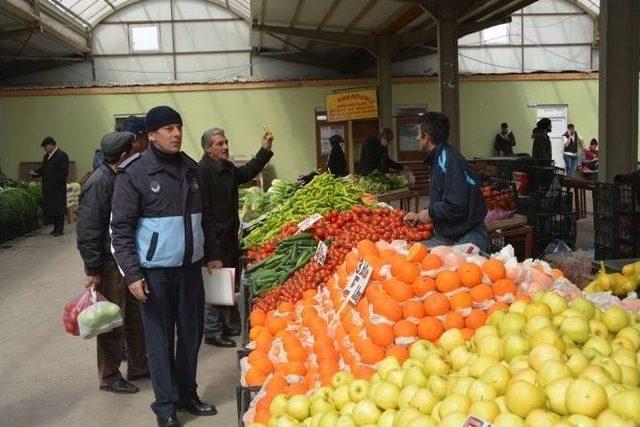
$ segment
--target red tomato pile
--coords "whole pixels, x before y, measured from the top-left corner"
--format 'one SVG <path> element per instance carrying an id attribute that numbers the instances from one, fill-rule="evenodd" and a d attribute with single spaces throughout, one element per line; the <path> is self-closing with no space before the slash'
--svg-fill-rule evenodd
<path id="1" fill-rule="evenodd" d="M 414 227 L 408 225 L 402 220 L 407 212 L 390 210 L 373 210 L 363 206 L 356 206 L 351 212 L 331 212 L 326 215 L 313 226 L 314 237 L 319 240 L 331 241 L 331 245 L 326 258 L 324 266 L 315 261 L 310 262 L 288 279 L 280 286 L 266 293 L 257 299 L 254 306 L 267 311 L 277 308 L 279 303 L 285 301 L 294 303 L 300 300 L 304 291 L 315 288 L 324 283 L 334 273 L 337 266 L 344 261 L 346 255 L 360 240 L 369 239 L 373 241 L 382 240 L 390 241 L 396 239 L 411 241 L 417 241 L 426 240 L 432 236 L 433 225 L 421 225 Z"/>

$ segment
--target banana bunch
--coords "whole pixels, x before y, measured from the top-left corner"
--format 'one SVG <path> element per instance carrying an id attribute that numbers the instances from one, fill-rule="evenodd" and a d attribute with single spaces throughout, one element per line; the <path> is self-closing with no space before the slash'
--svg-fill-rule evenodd
<path id="1" fill-rule="evenodd" d="M 595 278 L 585 287 L 584 291 L 593 293 L 611 291 L 615 296 L 624 297 L 629 293 L 635 291 L 640 285 L 640 261 L 626 265 L 622 268 L 622 273 L 613 273 L 607 274 L 603 264 L 601 261 L 601 267 Z"/>

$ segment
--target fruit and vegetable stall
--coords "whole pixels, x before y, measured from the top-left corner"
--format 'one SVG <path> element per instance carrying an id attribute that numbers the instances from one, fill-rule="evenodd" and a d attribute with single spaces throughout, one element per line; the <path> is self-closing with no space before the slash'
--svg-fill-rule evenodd
<path id="1" fill-rule="evenodd" d="M 293 190 L 286 198 L 256 222 L 243 240 L 246 252 L 241 284 L 247 291 L 244 346 L 238 353 L 240 376 L 237 387 L 239 425 L 264 426 L 511 426 L 636 426 L 640 421 L 640 305 L 636 292 L 640 282 L 640 262 L 631 262 L 618 272 L 595 271 L 589 284 L 577 286 L 562 271 L 539 259 L 517 260 L 510 245 L 492 254 L 483 254 L 471 245 L 429 247 L 425 242 L 434 232 L 430 225 L 410 226 L 403 221 L 405 212 L 380 205 L 360 184 L 318 174 L 308 185 Z M 514 207 L 499 192 L 494 203 L 505 211 Z"/>

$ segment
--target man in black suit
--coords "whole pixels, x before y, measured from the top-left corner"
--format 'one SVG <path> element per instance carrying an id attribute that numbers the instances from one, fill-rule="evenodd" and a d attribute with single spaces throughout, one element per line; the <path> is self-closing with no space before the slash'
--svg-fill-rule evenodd
<path id="1" fill-rule="evenodd" d="M 66 185 L 69 163 L 69 159 L 67 154 L 56 146 L 56 142 L 51 136 L 44 138 L 41 144 L 45 152 L 41 167 L 35 170 L 30 172 L 31 176 L 37 177 L 41 177 L 42 181 L 43 199 L 43 207 L 45 215 L 50 218 L 53 225 L 52 235 L 59 236 L 63 234 L 64 222 L 64 218 L 66 211 Z"/>

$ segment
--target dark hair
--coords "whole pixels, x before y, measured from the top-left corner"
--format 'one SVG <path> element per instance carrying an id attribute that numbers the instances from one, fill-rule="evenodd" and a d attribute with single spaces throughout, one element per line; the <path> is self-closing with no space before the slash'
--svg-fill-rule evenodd
<path id="1" fill-rule="evenodd" d="M 51 145 L 55 146 L 56 144 L 56 142 L 54 138 L 50 136 L 48 136 L 44 138 L 41 143 L 41 147 L 43 147 L 46 145 Z"/>
<path id="2" fill-rule="evenodd" d="M 575 128 L 574 124 L 570 123 L 571 124 L 568 124 L 567 128 Z"/>
<path id="3" fill-rule="evenodd" d="M 597 139 L 593 138 L 592 139 L 590 142 L 590 146 L 592 145 L 596 145 L 597 147 L 598 143 Z"/>
<path id="4" fill-rule="evenodd" d="M 329 138 L 329 141 L 332 146 L 334 145 L 338 145 L 344 142 L 344 140 L 341 135 L 335 134 Z"/>
<path id="5" fill-rule="evenodd" d="M 425 113 L 424 120 L 420 125 L 420 132 L 423 134 L 427 134 L 430 138 L 434 140 L 436 144 L 446 143 L 449 136 L 449 120 L 447 116 L 440 112 L 432 112 Z"/>
<path id="6" fill-rule="evenodd" d="M 551 125 L 552 124 L 550 119 L 545 117 L 545 118 L 540 119 L 537 123 L 536 126 L 537 129 L 548 130 Z"/>
<path id="7" fill-rule="evenodd" d="M 387 127 L 385 127 L 380 131 L 379 136 L 380 139 L 385 138 L 390 140 L 393 139 L 393 133 L 391 129 Z"/>
<path id="8" fill-rule="evenodd" d="M 501 128 L 508 128 L 508 124 L 507 122 L 503 122 L 502 124 L 501 122 Z"/>

